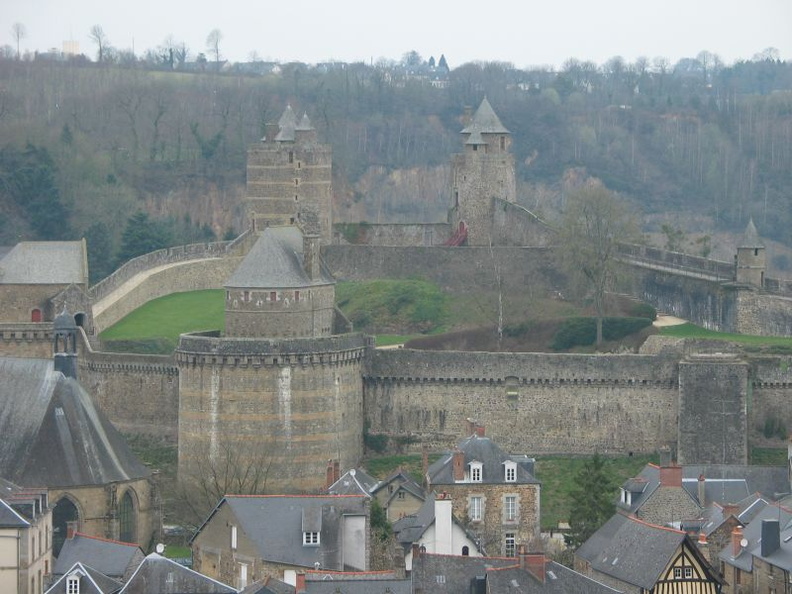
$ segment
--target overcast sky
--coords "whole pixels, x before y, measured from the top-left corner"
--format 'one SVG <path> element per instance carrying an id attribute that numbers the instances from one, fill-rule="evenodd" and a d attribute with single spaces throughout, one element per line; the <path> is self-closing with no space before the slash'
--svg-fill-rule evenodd
<path id="1" fill-rule="evenodd" d="M 163 43 L 167 36 L 186 42 L 193 56 L 206 50 L 206 36 L 215 28 L 222 32 L 221 57 L 234 61 L 245 61 L 255 52 L 261 58 L 280 62 L 297 61 L 312 63 L 331 60 L 372 62 L 382 58 L 397 60 L 411 49 L 425 57 L 445 55 L 451 69 L 472 60 L 510 62 L 520 68 L 539 65 L 559 67 L 570 57 L 602 63 L 618 54 L 630 62 L 639 56 L 668 58 L 672 63 L 705 50 L 717 54 L 727 64 L 748 58 L 770 46 L 779 49 L 782 59 L 792 60 L 792 0 L 546 0 L 542 2 L 527 0 L 434 0 L 400 0 L 393 2 L 354 0 L 229 0 L 208 2 L 204 0 L 0 0 L 0 45 L 17 45 L 11 31 L 13 23 L 23 23 L 27 33 L 20 43 L 21 51 L 61 48 L 64 40 L 78 41 L 81 51 L 95 58 L 95 46 L 87 35 L 92 25 L 100 24 L 114 48 L 133 48 L 138 55 Z"/>

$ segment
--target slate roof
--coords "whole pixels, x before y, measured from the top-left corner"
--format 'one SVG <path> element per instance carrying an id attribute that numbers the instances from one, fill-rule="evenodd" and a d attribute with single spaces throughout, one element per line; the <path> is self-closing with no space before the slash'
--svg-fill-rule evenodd
<path id="1" fill-rule="evenodd" d="M 267 561 L 311 568 L 318 562 L 322 568 L 341 569 L 343 561 L 342 539 L 343 517 L 349 515 L 368 515 L 366 496 L 346 495 L 328 495 L 306 496 L 291 495 L 273 496 L 250 496 L 226 495 L 193 537 L 192 542 L 221 507 L 227 505 L 238 521 L 241 528 L 256 547 L 260 558 Z M 302 540 L 304 531 L 320 531 L 320 545 L 316 547 L 304 546 Z M 314 522 L 316 528 L 305 528 L 304 521 Z"/>
<path id="2" fill-rule="evenodd" d="M 30 526 L 30 523 L 1 498 L 0 499 L 0 528 L 26 528 Z"/>
<path id="3" fill-rule="evenodd" d="M 518 561 L 514 558 L 504 558 L 457 556 L 423 553 L 413 558 L 411 575 L 415 592 L 420 588 L 426 593 L 445 592 L 456 594 L 461 593 L 474 592 L 470 585 L 478 577 L 485 578 L 488 569 L 493 568 L 513 567 Z"/>
<path id="4" fill-rule="evenodd" d="M 333 284 L 334 280 L 323 265 L 319 278 L 312 281 L 303 268 L 303 235 L 297 227 L 287 226 L 285 227 L 269 227 L 265 229 L 239 266 L 225 284 L 226 288 L 256 288 L 260 289 L 297 288 Z"/>
<path id="5" fill-rule="evenodd" d="M 435 518 L 435 504 L 434 497 L 428 497 L 421 506 L 416 514 L 405 516 L 393 523 L 393 532 L 397 541 L 404 546 L 408 546 L 419 541 L 421 537 L 434 522 Z"/>
<path id="6" fill-rule="evenodd" d="M 38 518 L 47 513 L 47 490 L 42 488 L 24 488 L 0 477 L 0 527 L 21 528 L 27 527 L 38 521 Z"/>
<path id="7" fill-rule="evenodd" d="M 694 501 L 701 506 L 698 496 L 698 477 L 703 475 L 705 479 L 705 505 L 715 502 L 720 503 L 737 503 L 743 501 L 751 495 L 758 492 L 773 497 L 778 493 L 789 491 L 789 482 L 786 468 L 781 466 L 721 465 L 682 465 L 683 478 L 682 486 Z M 619 507 L 634 513 L 638 511 L 660 485 L 660 467 L 654 464 L 647 464 L 638 476 L 627 480 L 621 487 L 632 493 L 631 506 L 619 503 Z"/>
<path id="8" fill-rule="evenodd" d="M 473 116 L 470 123 L 460 132 L 463 134 L 472 134 L 475 132 L 487 134 L 510 134 L 509 130 L 505 128 L 494 111 L 486 97 L 485 97 Z"/>
<path id="9" fill-rule="evenodd" d="M 575 552 L 576 556 L 589 562 L 593 570 L 623 582 L 649 590 L 651 590 L 679 547 L 686 541 L 694 551 L 695 546 L 683 531 L 657 526 L 617 512 Z"/>
<path id="10" fill-rule="evenodd" d="M 53 575 L 63 575 L 78 562 L 87 563 L 105 575 L 113 578 L 122 579 L 128 576 L 144 557 L 143 552 L 138 545 L 99 538 L 86 535 L 78 532 L 70 539 L 66 539 L 58 557 L 53 566 Z"/>
<path id="11" fill-rule="evenodd" d="M 782 534 L 782 546 L 784 545 L 783 541 L 792 525 L 792 510 L 775 503 L 771 503 L 763 508 L 751 521 L 743 527 L 743 538 L 748 541 L 748 545 L 742 549 L 738 555 L 734 557 L 731 542 L 719 552 L 719 559 L 744 571 L 752 571 L 754 552 L 759 553 L 761 541 L 761 524 L 763 519 L 775 519 L 779 521 Z"/>
<path id="12" fill-rule="evenodd" d="M 297 121 L 296 116 L 290 105 L 287 106 L 280 118 L 278 122 L 278 125 L 280 129 L 275 138 L 276 141 L 295 141 L 295 129 L 297 126 Z"/>
<path id="13" fill-rule="evenodd" d="M 417 498 L 421 500 L 425 500 L 425 493 L 423 488 L 414 479 L 411 475 L 400 468 L 398 468 L 387 477 L 377 483 L 371 491 L 373 496 L 380 491 L 395 483 L 399 483 L 398 487 L 394 489 L 389 498 L 390 501 L 397 496 L 400 489 L 410 493 Z"/>
<path id="14" fill-rule="evenodd" d="M 747 225 L 739 247 L 753 248 L 760 247 L 765 247 L 759 236 L 758 232 L 751 216 Z"/>
<path id="15" fill-rule="evenodd" d="M 59 487 L 98 485 L 147 477 L 151 472 L 138 461 L 118 432 L 95 405 L 92 399 L 77 381 L 54 370 L 52 360 L 18 359 L 0 357 L 0 467 L 0 475 L 21 485 Z"/>
<path id="16" fill-rule="evenodd" d="M 88 279 L 87 258 L 84 241 L 53 241 L 49 242 L 20 242 L 0 259 L 0 284 L 86 284 Z"/>
<path id="17" fill-rule="evenodd" d="M 334 483 L 329 487 L 328 492 L 335 495 L 363 495 L 370 497 L 377 486 L 381 482 L 371 476 L 363 469 L 358 468 L 356 469 L 351 469 L 345 473 Z"/>
<path id="18" fill-rule="evenodd" d="M 760 559 L 774 566 L 782 569 L 788 572 L 792 569 L 792 526 L 788 521 L 785 525 L 781 524 L 780 539 L 780 548 L 766 556 L 762 554 L 762 550 L 761 543 L 757 543 L 751 551 L 751 555 Z M 759 522 L 760 526 L 761 531 L 761 522 Z"/>
<path id="19" fill-rule="evenodd" d="M 470 462 L 477 461 L 482 463 L 482 484 L 504 484 L 504 464 L 507 460 L 517 462 L 516 484 L 541 484 L 529 471 L 534 460 L 527 458 L 514 457 L 507 454 L 488 437 L 482 437 L 475 434 L 459 442 L 458 447 L 464 454 L 465 469 Z M 455 484 L 452 464 L 453 452 L 448 452 L 429 467 L 428 472 L 431 486 Z"/>
<path id="20" fill-rule="evenodd" d="M 516 566 L 507 568 L 489 569 L 486 574 L 488 592 L 500 592 L 514 594 L 543 593 L 552 594 L 566 594 L 574 592 L 576 594 L 613 594 L 619 591 L 596 581 L 556 562 L 550 561 L 546 566 L 545 582 L 541 581 L 529 571 Z"/>
<path id="21" fill-rule="evenodd" d="M 697 530 L 708 536 L 714 532 L 727 520 L 733 515 L 737 521 L 744 525 L 750 523 L 756 515 L 768 505 L 768 502 L 758 494 L 751 494 L 742 501 L 736 504 L 736 510 L 729 507 L 725 507 L 719 504 L 715 503 L 709 505 L 703 510 L 701 523 Z"/>
<path id="22" fill-rule="evenodd" d="M 151 594 L 174 593 L 207 594 L 237 594 L 238 590 L 183 566 L 156 553 L 151 553 L 142 562 L 129 580 L 120 591 L 120 594 Z"/>
<path id="23" fill-rule="evenodd" d="M 296 588 L 270 576 L 257 581 L 249 585 L 240 591 L 240 594 L 295 594 Z"/>
<path id="24" fill-rule="evenodd" d="M 410 578 L 396 579 L 393 572 L 360 572 L 356 573 L 336 572 L 306 572 L 305 593 L 310 594 L 334 594 L 338 592 L 345 594 L 409 594 L 413 591 Z"/>
<path id="25" fill-rule="evenodd" d="M 66 572 L 49 587 L 45 594 L 65 594 L 67 591 L 67 578 L 77 572 L 82 574 L 80 582 L 80 594 L 115 594 L 121 589 L 122 585 L 119 581 L 113 579 L 105 575 L 101 572 L 91 567 L 79 562 L 70 566 Z"/>

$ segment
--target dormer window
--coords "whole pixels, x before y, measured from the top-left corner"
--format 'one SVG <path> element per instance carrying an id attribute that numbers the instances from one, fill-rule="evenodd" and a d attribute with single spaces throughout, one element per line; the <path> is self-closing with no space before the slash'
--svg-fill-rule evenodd
<path id="1" fill-rule="evenodd" d="M 80 594 L 80 575 L 74 575 L 72 576 L 68 576 L 66 582 L 66 594 Z"/>
<path id="2" fill-rule="evenodd" d="M 631 506 L 631 492 L 626 489 L 622 488 L 621 491 L 621 503 L 627 505 L 627 506 Z"/>
<path id="3" fill-rule="evenodd" d="M 232 550 L 236 550 L 238 545 L 238 533 L 237 526 L 231 524 L 230 529 L 230 546 Z"/>
<path id="4" fill-rule="evenodd" d="M 516 462 L 512 461 L 508 461 L 504 463 L 504 478 L 505 482 L 516 482 L 517 466 Z"/>
<path id="5" fill-rule="evenodd" d="M 320 543 L 320 532 L 303 532 L 303 546 L 318 546 Z"/>
<path id="6" fill-rule="evenodd" d="M 479 483 L 482 482 L 482 466 L 483 466 L 481 462 L 470 462 L 470 478 L 471 482 L 475 482 Z"/>

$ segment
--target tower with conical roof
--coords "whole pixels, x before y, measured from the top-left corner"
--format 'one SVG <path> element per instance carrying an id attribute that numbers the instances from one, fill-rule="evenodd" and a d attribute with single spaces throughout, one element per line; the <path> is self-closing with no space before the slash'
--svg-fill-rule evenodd
<path id="1" fill-rule="evenodd" d="M 464 148 L 462 153 L 454 155 L 452 161 L 452 200 L 448 218 L 454 233 L 462 226 L 467 228 L 467 245 L 487 245 L 496 239 L 492 237 L 492 207 L 494 200 L 499 199 L 508 202 L 516 202 L 516 182 L 514 158 L 510 151 L 511 139 L 509 130 L 505 128 L 485 97 L 474 115 L 461 131 Z"/>
<path id="2" fill-rule="evenodd" d="M 760 238 L 752 218 L 751 218 L 748 223 L 741 241 L 737 248 L 736 261 L 735 280 L 739 283 L 749 284 L 760 288 L 764 286 L 764 281 L 766 270 L 766 249 Z"/>
<path id="3" fill-rule="evenodd" d="M 251 229 L 258 232 L 273 226 L 296 225 L 309 235 L 319 235 L 323 244 L 329 244 L 332 236 L 332 152 L 330 146 L 319 142 L 316 131 L 307 115 L 298 118 L 289 104 L 276 124 L 267 124 L 265 138 L 248 149 L 247 176 L 246 214 Z"/>

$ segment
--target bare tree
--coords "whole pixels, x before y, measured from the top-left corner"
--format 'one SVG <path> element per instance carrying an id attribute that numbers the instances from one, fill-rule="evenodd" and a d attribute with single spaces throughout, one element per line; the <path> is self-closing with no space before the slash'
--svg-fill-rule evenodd
<path id="1" fill-rule="evenodd" d="M 16 56 L 18 61 L 21 57 L 20 48 L 20 42 L 22 38 L 26 37 L 27 32 L 24 24 L 17 22 L 12 25 L 11 30 L 12 35 L 16 43 Z"/>
<path id="2" fill-rule="evenodd" d="M 219 45 L 222 39 L 222 32 L 218 29 L 213 29 L 209 34 L 206 39 L 207 49 L 210 53 L 214 55 L 215 64 L 219 69 L 220 56 L 220 52 Z"/>
<path id="3" fill-rule="evenodd" d="M 597 318 L 597 346 L 602 343 L 602 325 L 605 314 L 605 296 L 615 280 L 617 243 L 628 241 L 634 234 L 634 219 L 627 207 L 599 182 L 592 182 L 569 195 L 559 232 L 557 253 L 561 267 L 568 276 L 571 288 L 580 296 L 588 294 L 593 302 Z"/>
<path id="4" fill-rule="evenodd" d="M 103 29 L 100 25 L 97 24 L 92 26 L 89 32 L 89 37 L 97 46 L 97 57 L 99 64 L 105 61 L 107 51 L 109 44 L 109 40 Z"/>

